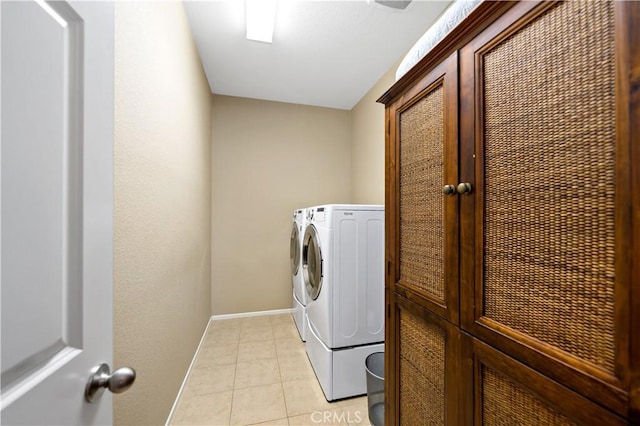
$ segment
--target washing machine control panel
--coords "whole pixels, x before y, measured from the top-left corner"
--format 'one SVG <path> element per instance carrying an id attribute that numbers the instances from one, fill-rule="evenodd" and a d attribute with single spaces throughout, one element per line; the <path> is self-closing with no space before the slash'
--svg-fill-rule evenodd
<path id="1" fill-rule="evenodd" d="M 325 220 L 325 208 L 323 207 L 319 207 L 307 210 L 307 220 L 309 221 L 313 220 L 315 222 L 324 222 Z"/>

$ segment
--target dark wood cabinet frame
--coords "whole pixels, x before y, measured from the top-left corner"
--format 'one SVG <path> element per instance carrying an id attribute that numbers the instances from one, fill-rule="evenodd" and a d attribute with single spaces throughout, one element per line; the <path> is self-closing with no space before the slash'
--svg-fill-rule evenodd
<path id="1" fill-rule="evenodd" d="M 446 381 L 458 390 L 449 389 L 446 395 L 456 395 L 458 414 L 446 417 L 449 424 L 479 424 L 477 384 L 480 363 L 500 369 L 556 407 L 556 397 L 570 395 L 567 403 L 575 405 L 574 414 L 591 401 L 595 408 L 584 411 L 615 423 L 623 417 L 634 423 L 640 423 L 640 30 L 640 2 L 615 2 L 615 90 L 616 108 L 615 177 L 616 181 L 615 218 L 615 371 L 608 371 L 483 316 L 483 169 L 483 132 L 482 67 L 483 53 L 504 38 L 520 29 L 545 10 L 554 6 L 554 2 L 498 2 L 481 4 L 378 100 L 386 105 L 385 119 L 386 205 L 386 343 L 387 351 L 385 374 L 387 378 L 386 424 L 397 424 L 400 418 L 397 387 L 399 346 L 397 325 L 398 309 L 411 309 L 447 331 L 448 340 L 462 342 L 453 344 L 450 355 L 460 359 L 448 361 L 457 368 Z M 446 284 L 444 301 L 403 285 L 400 275 L 399 254 L 399 167 L 400 115 L 441 82 L 445 89 L 445 183 L 472 182 L 476 188 L 471 196 L 453 197 L 445 201 L 446 245 Z M 452 400 L 447 399 L 447 408 L 452 408 Z M 476 383 L 474 392 L 468 389 Z"/>

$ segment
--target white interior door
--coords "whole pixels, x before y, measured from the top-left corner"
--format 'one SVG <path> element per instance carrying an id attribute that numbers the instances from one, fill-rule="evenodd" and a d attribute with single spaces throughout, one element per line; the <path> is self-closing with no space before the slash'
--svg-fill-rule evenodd
<path id="1" fill-rule="evenodd" d="M 1 1 L 0 6 L 1 30 L 1 135 L 0 147 L 1 197 L 0 227 L 1 283 L 1 423 L 6 424 L 109 424 L 112 420 L 112 396 L 108 391 L 91 403 L 85 401 L 84 394 L 90 371 L 96 364 L 112 362 L 113 97 L 113 2 L 87 2 Z"/>

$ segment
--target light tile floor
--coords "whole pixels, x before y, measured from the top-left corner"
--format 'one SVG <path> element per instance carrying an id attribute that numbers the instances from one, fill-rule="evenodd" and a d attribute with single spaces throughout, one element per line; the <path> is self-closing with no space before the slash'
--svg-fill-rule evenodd
<path id="1" fill-rule="evenodd" d="M 306 355 L 305 347 L 289 314 L 214 321 L 210 326 L 171 421 L 171 425 L 347 425 L 356 424 L 369 425 L 366 397 L 358 397 L 330 403 L 326 401 Z"/>

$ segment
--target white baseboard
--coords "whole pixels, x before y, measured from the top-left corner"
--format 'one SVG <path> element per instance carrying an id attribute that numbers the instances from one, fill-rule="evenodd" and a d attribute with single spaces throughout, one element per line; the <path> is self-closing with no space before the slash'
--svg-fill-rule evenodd
<path id="1" fill-rule="evenodd" d="M 165 426 L 169 426 L 173 415 L 177 407 L 179 401 L 181 397 L 187 381 L 189 377 L 191 371 L 195 363 L 200 350 L 205 339 L 207 334 L 207 332 L 213 321 L 213 316 L 209 320 L 201 338 L 198 346 L 193 356 L 192 360 L 183 380 L 183 381 L 179 390 L 167 419 Z"/>
<path id="2" fill-rule="evenodd" d="M 282 309 L 265 311 L 249 312 L 233 314 L 213 315 L 210 319 L 214 321 L 218 320 L 222 320 L 238 318 L 243 318 L 259 316 L 276 315 L 287 314 L 291 314 L 294 312 L 294 308 L 289 308 L 285 309 Z"/>

